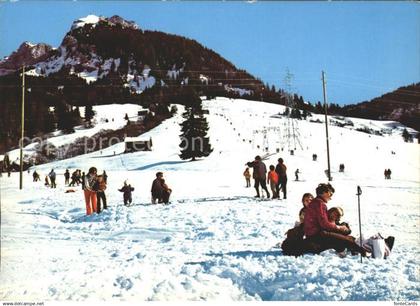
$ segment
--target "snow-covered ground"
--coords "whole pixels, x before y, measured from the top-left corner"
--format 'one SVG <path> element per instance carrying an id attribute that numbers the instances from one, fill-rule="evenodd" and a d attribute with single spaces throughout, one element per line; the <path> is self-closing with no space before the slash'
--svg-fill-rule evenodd
<path id="1" fill-rule="evenodd" d="M 419 144 L 404 143 L 401 136 L 402 127 L 394 123 L 349 118 L 355 125 L 349 128 L 330 126 L 330 147 L 333 184 L 336 191 L 328 207 L 341 206 L 344 210 L 344 220 L 351 224 L 354 236 L 358 234 L 358 222 L 356 188 L 360 185 L 363 192 L 361 197 L 362 227 L 365 237 L 378 233 L 395 236 L 396 243 L 389 259 L 365 259 L 362 264 L 357 256 L 338 257 L 334 251 L 326 251 L 319 255 L 306 255 L 297 258 L 285 256 L 273 246 L 285 238 L 284 234 L 298 218 L 303 192 L 314 192 L 318 183 L 327 181 L 323 170 L 327 167 L 325 125 L 308 120 L 324 120 L 321 115 L 292 123 L 299 128 L 300 142 L 288 141 L 283 135 L 288 128 L 287 120 L 273 116 L 284 111 L 284 107 L 258 102 L 218 98 L 203 103 L 209 109 L 210 141 L 215 151 L 207 158 L 192 162 L 179 160 L 180 113 L 144 135 L 153 139 L 153 151 L 124 154 L 124 143 L 118 144 L 98 152 L 36 167 L 42 179 L 53 167 L 58 174 L 58 189 L 45 188 L 42 183 L 33 183 L 31 174 L 24 174 L 24 190 L 18 190 L 19 174 L 1 178 L 1 249 L 0 300 L 88 301 L 195 300 L 217 301 L 300 300 L 419 300 L 419 206 L 420 192 Z M 245 188 L 245 181 L 242 175 L 247 161 L 251 161 L 256 154 L 265 155 L 273 152 L 265 162 L 274 165 L 279 157 L 283 157 L 288 168 L 288 200 L 256 200 L 254 188 Z M 63 172 L 66 168 L 87 170 L 91 165 L 108 172 L 107 194 L 109 209 L 99 215 L 85 216 L 85 206 L 80 186 L 75 193 L 65 193 Z M 150 187 L 157 171 L 162 171 L 173 192 L 170 205 L 150 205 Z M 132 207 L 123 206 L 121 193 L 117 191 L 126 178 L 135 188 Z M 382 137 L 354 131 L 364 125 L 378 130 L 388 130 L 389 134 Z M 106 111 L 114 116 L 123 118 L 128 109 L 122 106 L 114 107 Z M 384 180 L 383 172 L 386 167 L 392 169 L 392 180 Z M 294 181 L 294 172 L 298 167 L 301 173 L 298 181 Z M 340 163 L 345 163 L 345 173 L 337 172 Z M 318 155 L 318 161 L 311 160 L 314 153 Z"/>

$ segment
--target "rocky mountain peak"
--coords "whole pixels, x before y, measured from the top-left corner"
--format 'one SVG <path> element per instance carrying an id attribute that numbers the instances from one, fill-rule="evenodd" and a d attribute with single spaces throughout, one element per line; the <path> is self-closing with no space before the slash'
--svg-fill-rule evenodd
<path id="1" fill-rule="evenodd" d="M 9 57 L 7 57 L 0 62 L 0 75 L 4 75 L 14 71 L 18 69 L 24 65 L 27 66 L 32 65 L 47 58 L 50 52 L 53 48 L 51 46 L 44 43 L 34 44 L 26 41 L 20 45 L 18 49 L 12 53 Z"/>

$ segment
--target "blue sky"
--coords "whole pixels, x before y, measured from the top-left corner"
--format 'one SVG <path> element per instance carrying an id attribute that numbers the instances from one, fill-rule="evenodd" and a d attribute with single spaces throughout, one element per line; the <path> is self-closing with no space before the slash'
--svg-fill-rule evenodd
<path id="1" fill-rule="evenodd" d="M 321 70 L 326 71 L 328 101 L 341 104 L 355 103 L 375 97 L 404 85 L 420 81 L 420 5 L 415 2 L 269 2 L 202 2 L 194 1 L 182 2 L 96 1 L 18 1 L 14 2 L 0 2 L 0 58 L 7 56 L 24 41 L 43 42 L 58 47 L 73 21 L 89 14 L 101 15 L 109 17 L 116 14 L 126 19 L 135 21 L 142 29 L 162 31 L 191 38 L 212 49 L 240 68 L 246 70 L 266 83 L 285 88 L 284 79 L 287 67 L 293 75 L 291 89 L 312 102 L 322 101 Z"/>

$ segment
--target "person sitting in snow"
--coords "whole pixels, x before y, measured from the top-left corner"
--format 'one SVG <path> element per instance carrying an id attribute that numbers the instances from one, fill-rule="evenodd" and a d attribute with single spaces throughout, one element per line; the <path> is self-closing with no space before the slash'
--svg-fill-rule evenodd
<path id="1" fill-rule="evenodd" d="M 169 188 L 167 184 L 166 184 L 164 179 L 162 177 L 161 181 L 161 185 L 163 190 L 162 193 L 162 199 L 163 203 L 167 204 L 169 203 L 169 199 L 171 192 L 172 194 L 172 189 Z"/>
<path id="2" fill-rule="evenodd" d="M 132 191 L 134 191 L 134 188 L 129 184 L 127 180 L 123 182 L 125 183 L 124 184 L 123 187 L 120 189 L 117 190 L 124 193 L 123 194 L 124 205 L 127 206 L 131 205 L 132 201 Z"/>
<path id="3" fill-rule="evenodd" d="M 354 243 L 354 238 L 346 236 L 349 230 L 346 225 L 338 225 L 333 221 L 328 219 L 328 213 L 326 204 L 331 198 L 335 190 L 330 184 L 325 184 L 321 183 L 316 189 L 317 197 L 311 201 L 305 212 L 304 223 L 305 244 L 306 252 L 318 254 L 327 249 L 334 249 L 338 252 L 342 252 L 347 248 L 355 252 L 360 252 L 362 256 L 366 256 L 366 251 L 358 245 Z"/>
<path id="4" fill-rule="evenodd" d="M 305 250 L 304 235 L 303 223 L 306 209 L 309 204 L 313 199 L 313 195 L 310 193 L 305 193 L 302 197 L 302 202 L 303 206 L 299 213 L 299 221 L 296 222 L 294 228 L 290 229 L 286 232 L 286 239 L 282 243 L 278 243 L 275 247 L 281 247 L 284 255 L 298 256 L 303 254 Z"/>
<path id="5" fill-rule="evenodd" d="M 310 193 L 305 193 L 302 197 L 302 204 L 303 206 L 299 212 L 299 222 L 298 220 L 295 224 L 295 227 L 301 225 L 301 224 L 303 225 L 304 218 L 306 209 L 313 199 L 314 198 L 312 194 Z"/>
<path id="6" fill-rule="evenodd" d="M 253 168 L 253 177 L 255 182 L 254 185 L 254 189 L 255 187 L 257 193 L 256 197 L 259 198 L 260 196 L 259 189 L 260 184 L 262 188 L 262 189 L 266 191 L 267 196 L 268 200 L 270 198 L 270 194 L 267 188 L 266 183 L 266 175 L 267 171 L 266 166 L 262 161 L 261 156 L 257 155 L 254 160 L 253 162 L 248 162 L 246 165 Z"/>

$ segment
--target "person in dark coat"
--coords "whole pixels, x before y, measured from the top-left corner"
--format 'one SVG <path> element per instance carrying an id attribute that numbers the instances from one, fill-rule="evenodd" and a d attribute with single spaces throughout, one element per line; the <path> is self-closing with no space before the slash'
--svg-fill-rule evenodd
<path id="1" fill-rule="evenodd" d="M 157 172 L 156 174 L 156 178 L 153 180 L 151 190 L 151 196 L 152 204 L 161 203 L 163 203 L 164 191 L 164 189 L 162 185 L 163 175 L 163 173 L 161 172 Z"/>
<path id="2" fill-rule="evenodd" d="M 162 179 L 161 182 L 162 188 L 163 190 L 162 195 L 162 199 L 163 203 L 167 204 L 169 203 L 169 199 L 171 192 L 172 194 L 172 189 L 169 188 L 167 184 L 166 184 L 164 179 Z"/>
<path id="3" fill-rule="evenodd" d="M 68 185 L 69 184 L 70 174 L 68 169 L 67 168 L 64 174 L 65 180 L 65 185 Z"/>
<path id="4" fill-rule="evenodd" d="M 287 168 L 282 158 L 278 158 L 278 163 L 275 170 L 277 173 L 279 178 L 277 188 L 277 193 L 280 199 L 280 189 L 283 193 L 283 199 L 286 199 L 287 197 L 287 192 L 286 188 L 287 182 L 287 172 L 286 174 Z"/>
<path id="5" fill-rule="evenodd" d="M 127 179 L 124 183 L 124 185 L 121 189 L 117 189 L 121 192 L 123 192 L 123 196 L 124 204 L 125 206 L 129 206 L 132 202 L 132 191 L 134 191 L 134 189 L 129 183 L 128 185 Z"/>
<path id="6" fill-rule="evenodd" d="M 246 165 L 253 168 L 254 188 L 256 189 L 256 193 L 257 193 L 256 197 L 260 197 L 259 186 L 261 185 L 262 189 L 266 191 L 267 196 L 268 200 L 270 198 L 270 194 L 267 188 L 266 183 L 266 176 L 267 170 L 266 166 L 262 161 L 261 157 L 257 155 L 254 160 L 253 162 L 248 162 Z"/>
<path id="7" fill-rule="evenodd" d="M 33 182 L 35 182 L 40 181 L 40 177 L 36 170 L 33 172 Z"/>
<path id="8" fill-rule="evenodd" d="M 105 184 L 107 184 L 107 180 L 108 176 L 105 170 L 104 169 L 102 176 L 104 180 Z"/>
<path id="9" fill-rule="evenodd" d="M 107 209 L 107 201 L 105 192 L 106 188 L 106 184 L 103 176 L 102 175 L 98 175 L 100 176 L 97 176 L 97 186 L 95 186 L 97 197 L 97 213 L 99 214 L 103 209 Z M 101 206 L 101 205 L 103 205 L 102 209 Z"/>
<path id="10" fill-rule="evenodd" d="M 51 188 L 56 188 L 56 174 L 53 169 L 52 169 L 48 175 L 50 179 L 51 183 Z"/>

